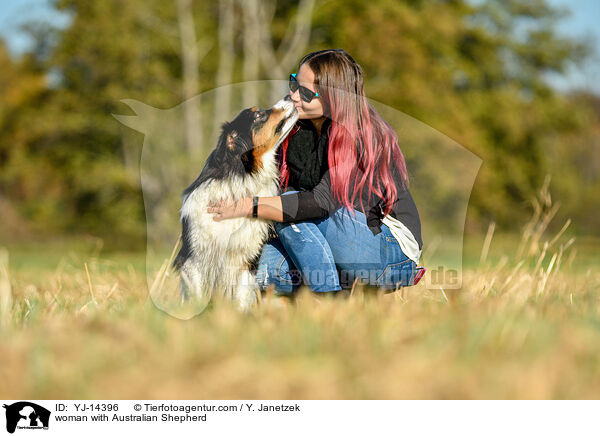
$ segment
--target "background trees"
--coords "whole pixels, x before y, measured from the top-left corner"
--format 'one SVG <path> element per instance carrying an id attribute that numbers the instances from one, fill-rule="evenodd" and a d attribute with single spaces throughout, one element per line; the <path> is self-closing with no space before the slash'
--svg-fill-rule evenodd
<path id="1" fill-rule="evenodd" d="M 214 125 L 216 129 L 230 111 L 237 110 L 224 84 L 269 79 L 285 79 L 305 52 L 328 47 L 343 47 L 365 68 L 367 96 L 426 123 L 484 159 L 472 193 L 467 223 L 469 230 L 485 229 L 491 219 L 507 230 L 518 229 L 529 214 L 529 202 L 548 174 L 552 175 L 551 190 L 563 206 L 560 213 L 574 218 L 573 227 L 582 232 L 599 233 L 594 211 L 600 199 L 599 102 L 593 94 L 562 95 L 547 84 L 547 73 L 563 73 L 568 63 L 585 59 L 589 48 L 556 34 L 554 28 L 561 16 L 544 1 L 448 1 L 341 0 L 292 2 L 224 0 L 218 2 L 141 0 L 90 2 L 79 0 L 57 0 L 53 6 L 73 17 L 70 25 L 63 30 L 33 24 L 28 27 L 37 42 L 31 52 L 14 60 L 0 44 L 0 185 L 0 218 L 8 224 L 3 232 L 89 232 L 126 244 L 144 244 L 144 212 L 139 182 L 139 165 L 142 136 L 120 125 L 110 114 L 132 112 L 119 101 L 128 97 L 162 109 L 173 107 L 192 96 L 215 88 Z M 185 139 L 188 149 L 213 147 L 199 134 L 193 105 L 185 105 Z M 436 178 L 443 160 L 423 159 L 413 162 L 434 191 L 443 192 L 444 181 Z M 242 104 L 251 105 L 264 90 L 249 86 Z M 403 151 L 418 146 L 399 135 Z"/>

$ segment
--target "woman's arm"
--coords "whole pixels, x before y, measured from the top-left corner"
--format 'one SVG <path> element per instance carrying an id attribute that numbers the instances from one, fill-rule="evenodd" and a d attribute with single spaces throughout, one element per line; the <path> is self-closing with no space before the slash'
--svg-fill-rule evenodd
<path id="1" fill-rule="evenodd" d="M 311 191 L 288 193 L 282 196 L 264 197 L 259 197 L 258 218 L 281 222 L 293 222 L 323 217 L 334 212 L 340 206 L 332 197 L 329 172 L 326 172 L 317 186 Z M 220 221 L 227 219 L 252 216 L 252 198 L 243 198 L 235 202 L 222 202 L 209 205 L 207 212 L 215 214 L 213 221 Z"/>
<path id="2" fill-rule="evenodd" d="M 213 221 L 221 221 L 227 219 L 252 216 L 253 198 L 243 198 L 235 202 L 220 202 L 209 206 L 206 212 L 214 214 Z M 259 197 L 257 217 L 268 220 L 283 222 L 283 216 L 281 196 L 274 196 L 272 197 Z"/>

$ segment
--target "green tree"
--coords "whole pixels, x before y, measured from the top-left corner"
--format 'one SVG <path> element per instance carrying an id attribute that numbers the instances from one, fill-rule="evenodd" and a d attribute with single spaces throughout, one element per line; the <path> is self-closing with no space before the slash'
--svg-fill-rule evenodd
<path id="1" fill-rule="evenodd" d="M 554 24 L 564 15 L 549 6 L 545 0 L 529 1 L 520 0 L 479 2 L 423 0 L 405 1 L 380 0 L 371 2 L 351 1 L 329 1 L 316 10 L 313 33 L 320 36 L 314 42 L 316 47 L 345 47 L 363 66 L 367 76 L 367 91 L 370 97 L 404 111 L 439 130 L 481 157 L 484 161 L 472 194 L 469 223 L 485 227 L 491 218 L 509 230 L 529 216 L 529 203 L 550 169 L 544 156 L 544 145 L 548 139 L 578 134 L 580 110 L 548 85 L 545 79 L 548 72 L 563 73 L 568 63 L 583 59 L 587 47 L 555 33 Z M 428 168 L 419 173 L 436 177 L 436 165 L 445 164 L 432 158 L 430 162 L 418 162 Z M 432 180 L 433 185 L 443 190 L 444 180 Z M 416 145 L 402 144 L 406 149 Z"/>
<path id="2" fill-rule="evenodd" d="M 241 1 L 201 2 L 141 0 L 91 2 L 82 0 L 54 0 L 55 7 L 71 16 L 71 24 L 61 31 L 35 22 L 26 27 L 37 43 L 21 60 L 13 60 L 0 44 L 0 99 L 0 201 L 12 204 L 38 231 L 90 232 L 128 243 L 144 243 L 144 211 L 139 183 L 140 135 L 120 125 L 110 114 L 131 112 L 118 101 L 128 97 L 159 108 L 171 108 L 189 97 L 190 92 L 202 92 L 223 84 L 223 74 L 232 82 L 272 78 L 267 60 L 283 50 L 269 50 L 269 56 L 261 55 L 260 68 L 251 59 L 252 22 L 246 14 L 258 14 L 261 31 L 270 36 L 275 46 L 299 48 L 288 30 L 294 28 L 293 17 L 301 10 L 313 12 L 309 51 L 329 47 L 343 47 L 365 68 L 367 96 L 423 121 L 481 157 L 484 163 L 472 192 L 469 223 L 474 229 L 485 229 L 490 219 L 507 229 L 519 228 L 529 215 L 529 203 L 548 172 L 555 175 L 551 186 L 559 200 L 565 197 L 565 209 L 577 219 L 576 228 L 598 231 L 593 211 L 579 202 L 592 201 L 597 190 L 596 148 L 598 133 L 597 101 L 593 97 L 565 96 L 550 87 L 544 78 L 551 72 L 562 74 L 568 64 L 586 58 L 586 47 L 555 32 L 555 23 L 564 16 L 543 0 L 480 1 L 404 0 L 336 0 L 312 2 L 259 2 L 256 10 Z M 418 194 L 425 203 L 433 194 L 439 223 L 448 218 L 450 193 L 444 190 L 446 183 L 439 175 L 446 162 L 437 158 L 414 160 L 410 150 L 424 145 L 400 131 L 400 141 L 411 168 L 415 168 L 430 191 Z M 200 51 L 182 60 L 182 28 L 202 42 Z M 219 33 L 222 16 L 229 16 L 231 34 Z M 193 20 L 183 17 L 191 11 Z"/>

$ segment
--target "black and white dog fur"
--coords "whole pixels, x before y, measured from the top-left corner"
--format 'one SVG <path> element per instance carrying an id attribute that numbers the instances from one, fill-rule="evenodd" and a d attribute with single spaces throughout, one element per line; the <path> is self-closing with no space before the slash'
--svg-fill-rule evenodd
<path id="1" fill-rule="evenodd" d="M 278 195 L 279 170 L 276 160 L 277 150 L 297 121 L 298 114 L 290 98 L 286 97 L 269 109 L 263 110 L 256 107 L 243 110 L 233 121 L 224 124 L 216 148 L 210 155 L 198 178 L 184 191 L 181 212 L 182 234 L 182 246 L 172 266 L 180 271 L 180 289 L 184 299 L 200 299 L 206 301 L 214 294 L 233 300 L 240 310 L 245 311 L 250 309 L 256 301 L 259 290 L 255 278 L 249 270 L 249 265 L 258 255 L 267 237 L 271 223 L 263 219 L 237 218 L 215 222 L 207 210 L 209 203 L 237 200 L 246 197 Z"/>

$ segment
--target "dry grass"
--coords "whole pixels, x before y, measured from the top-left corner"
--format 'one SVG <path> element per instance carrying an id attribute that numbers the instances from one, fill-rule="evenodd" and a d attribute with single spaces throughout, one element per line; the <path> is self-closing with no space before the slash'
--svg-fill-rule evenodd
<path id="1" fill-rule="evenodd" d="M 267 294 L 256 312 L 244 317 L 226 305 L 215 306 L 193 320 L 181 321 L 158 311 L 149 299 L 145 276 L 135 270 L 91 257 L 83 263 L 63 261 L 57 270 L 42 272 L 34 281 L 30 275 L 10 274 L 7 252 L 0 253 L 0 312 L 2 319 L 0 334 L 0 396 L 7 398 L 103 398 L 118 399 L 141 398 L 198 399 L 247 398 L 326 399 L 451 398 L 598 398 L 600 393 L 600 273 L 592 269 L 577 275 L 570 269 L 575 258 L 574 242 L 563 235 L 544 235 L 554 210 L 546 190 L 542 190 L 535 215 L 524 231 L 521 246 L 495 263 L 486 259 L 495 228 L 490 227 L 480 257 L 480 267 L 463 272 L 463 290 L 442 292 L 424 289 L 424 283 L 393 294 L 377 294 L 357 287 L 349 299 L 317 299 L 305 291 L 293 302 Z"/>

